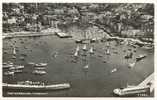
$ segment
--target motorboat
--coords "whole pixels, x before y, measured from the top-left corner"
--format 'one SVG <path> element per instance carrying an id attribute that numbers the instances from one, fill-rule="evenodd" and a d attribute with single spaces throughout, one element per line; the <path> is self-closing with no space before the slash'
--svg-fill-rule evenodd
<path id="1" fill-rule="evenodd" d="M 14 66 L 11 64 L 3 64 L 3 69 L 8 69 Z"/>
<path id="2" fill-rule="evenodd" d="M 137 58 L 136 56 L 136 61 L 139 61 L 145 58 L 146 56 L 146 54 L 143 54 L 139 55 Z"/>
<path id="3" fill-rule="evenodd" d="M 15 73 L 22 73 L 24 71 L 22 70 L 11 70 Z"/>
<path id="4" fill-rule="evenodd" d="M 35 67 L 36 70 L 45 70 L 47 68 L 43 67 Z"/>
<path id="5" fill-rule="evenodd" d="M 16 65 L 8 69 L 12 70 L 23 69 L 25 67 L 21 65 Z"/>
<path id="6" fill-rule="evenodd" d="M 12 71 L 8 71 L 3 73 L 5 74 L 3 75 L 8 75 L 6 76 L 10 75 L 14 75 L 14 72 Z"/>
<path id="7" fill-rule="evenodd" d="M 46 74 L 46 71 L 40 70 L 35 70 L 31 73 L 38 75 L 42 75 Z"/>
<path id="8" fill-rule="evenodd" d="M 27 64 L 31 65 L 35 65 L 35 63 L 34 62 L 30 62 Z"/>
<path id="9" fill-rule="evenodd" d="M 47 63 L 38 63 L 40 64 L 35 64 L 35 67 L 46 67 L 47 65 Z"/>

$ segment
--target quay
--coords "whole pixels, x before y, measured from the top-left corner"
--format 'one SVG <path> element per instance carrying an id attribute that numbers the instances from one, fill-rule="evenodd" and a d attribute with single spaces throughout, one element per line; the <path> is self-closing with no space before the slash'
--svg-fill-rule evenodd
<path id="1" fill-rule="evenodd" d="M 153 73 L 150 75 L 143 81 L 138 85 L 136 86 L 129 86 L 125 88 L 118 88 L 113 90 L 113 93 L 119 96 L 132 96 L 130 95 L 139 96 L 147 96 L 151 94 L 153 92 L 154 88 L 154 73 Z"/>
<path id="2" fill-rule="evenodd" d="M 154 88 L 154 73 L 153 73 L 150 75 L 143 81 L 137 86 L 140 87 L 145 87 L 149 85 L 150 85 L 150 93 L 153 92 Z"/>

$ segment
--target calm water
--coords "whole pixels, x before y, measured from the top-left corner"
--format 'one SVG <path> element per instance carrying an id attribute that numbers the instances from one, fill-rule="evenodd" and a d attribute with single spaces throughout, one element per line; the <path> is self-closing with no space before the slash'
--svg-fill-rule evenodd
<path id="1" fill-rule="evenodd" d="M 23 95 L 26 96 L 41 96 L 64 97 L 103 97 L 110 97 L 114 96 L 113 93 L 113 89 L 121 87 L 125 87 L 127 83 L 130 85 L 137 85 L 153 72 L 154 72 L 154 53 L 151 51 L 147 51 L 140 48 L 137 48 L 133 56 L 133 59 L 129 60 L 128 61 L 124 59 L 126 53 L 122 50 L 126 50 L 129 48 L 135 50 L 134 48 L 126 46 L 121 45 L 116 47 L 114 42 L 111 42 L 110 49 L 111 47 L 111 54 L 112 55 L 108 56 L 104 54 L 106 47 L 106 43 L 102 43 L 92 44 L 96 49 L 95 54 L 91 56 L 88 55 L 87 58 L 89 65 L 89 69 L 85 71 L 83 68 L 86 62 L 83 61 L 83 56 L 79 56 L 77 63 L 70 62 L 74 59 L 71 57 L 75 50 L 77 46 L 72 39 L 61 39 L 55 36 L 43 36 L 45 37 L 31 38 L 16 38 L 3 40 L 3 52 L 7 50 L 7 54 L 3 54 L 3 62 L 11 61 L 15 64 L 20 64 L 25 66 L 23 73 L 17 74 L 16 73 L 14 77 L 10 76 L 3 76 L 3 82 L 11 83 L 15 83 L 18 81 L 23 81 L 27 80 L 48 82 L 48 84 L 63 83 L 68 82 L 71 84 L 71 88 L 66 90 L 54 91 L 50 92 L 50 91 L 42 95 Z M 28 66 L 28 62 L 32 62 L 39 63 L 44 62 L 48 63 L 46 70 L 47 74 L 41 76 L 32 74 L 33 66 L 29 65 Z M 133 62 L 135 57 L 136 57 L 140 54 L 147 54 L 148 56 L 137 64 L 134 68 L 130 69 L 128 67 L 128 62 Z M 18 48 L 17 49 L 16 60 L 11 59 L 12 55 L 12 49 L 11 44 Z M 19 59 L 23 53 L 27 55 L 24 61 Z M 3 90 L 4 96 L 20 96 L 18 95 L 7 95 L 8 91 Z M 117 72 L 111 74 L 110 72 L 113 68 L 117 68 Z M 56 52 L 58 52 L 58 56 L 55 58 L 51 56 Z M 118 52 L 118 54 L 113 54 L 114 50 Z M 89 48 L 91 45 L 86 46 Z M 102 62 L 105 60 L 107 63 Z M 25 43 L 21 43 L 22 40 Z M 79 46 L 82 47 L 82 45 Z"/>

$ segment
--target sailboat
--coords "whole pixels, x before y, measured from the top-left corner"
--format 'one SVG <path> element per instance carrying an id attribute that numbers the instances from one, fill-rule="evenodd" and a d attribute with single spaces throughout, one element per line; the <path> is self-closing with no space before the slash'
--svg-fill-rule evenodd
<path id="1" fill-rule="evenodd" d="M 84 66 L 84 69 L 88 69 L 89 67 L 88 63 L 87 65 Z"/>
<path id="2" fill-rule="evenodd" d="M 79 46 L 77 46 L 76 51 L 79 51 L 80 47 L 79 49 Z"/>
<path id="3" fill-rule="evenodd" d="M 87 48 L 86 44 L 85 44 L 82 49 L 85 51 L 87 50 Z"/>
<path id="4" fill-rule="evenodd" d="M 75 58 L 76 57 L 78 56 L 78 52 L 77 50 L 74 54 Z"/>
<path id="5" fill-rule="evenodd" d="M 110 53 L 109 49 L 107 49 L 106 54 L 109 55 L 110 55 Z"/>
<path id="6" fill-rule="evenodd" d="M 93 48 L 92 46 L 89 51 L 90 54 L 93 54 L 94 53 Z"/>
<path id="7" fill-rule="evenodd" d="M 15 56 L 16 52 L 15 48 L 13 48 L 13 49 L 13 53 Z"/>

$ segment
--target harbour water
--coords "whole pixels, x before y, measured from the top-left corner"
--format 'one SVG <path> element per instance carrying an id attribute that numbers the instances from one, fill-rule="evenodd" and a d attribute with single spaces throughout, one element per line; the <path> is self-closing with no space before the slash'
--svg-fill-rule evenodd
<path id="1" fill-rule="evenodd" d="M 71 88 L 66 90 L 52 91 L 41 93 L 42 95 L 35 94 L 25 95 L 21 93 L 22 95 L 14 93 L 11 93 L 12 91 L 3 90 L 3 96 L 30 96 L 63 97 L 113 97 L 113 89 L 121 87 L 126 87 L 127 84 L 132 85 L 137 85 L 145 79 L 149 75 L 154 72 L 154 52 L 152 51 L 145 50 L 141 48 L 135 48 L 127 46 L 121 45 L 116 46 L 114 42 L 110 42 L 110 49 L 111 55 L 105 55 L 106 45 L 109 44 L 104 42 L 102 43 L 95 43 L 91 45 L 94 45 L 95 50 L 93 55 L 87 55 L 88 63 L 89 66 L 87 70 L 84 70 L 85 62 L 82 60 L 83 56 L 79 57 L 76 63 L 71 62 L 73 60 L 72 56 L 75 52 L 77 45 L 72 39 L 61 39 L 56 36 L 52 35 L 53 36 L 44 36 L 35 38 L 31 37 L 7 39 L 3 40 L 3 62 L 11 61 L 15 64 L 20 65 L 24 65 L 25 67 L 22 73 L 15 74 L 14 76 L 7 76 L 3 75 L 3 82 L 8 83 L 15 83 L 19 81 L 27 81 L 25 80 L 38 81 L 46 82 L 49 84 L 63 83 L 67 83 L 67 82 L 71 84 Z M 46 70 L 47 73 L 44 75 L 36 75 L 32 74 L 34 67 L 28 64 L 29 62 L 40 63 L 48 63 Z M 147 53 L 147 57 L 140 61 L 132 68 L 128 68 L 129 62 L 133 62 L 138 55 Z M 136 50 L 133 55 L 133 59 L 126 60 L 124 57 L 127 54 L 124 51 L 129 49 Z M 12 52 L 14 46 L 16 49 L 16 59 L 12 59 Z M 27 54 L 24 57 L 24 61 L 20 59 L 22 54 Z M 109 73 L 116 67 L 117 71 L 113 73 Z M 90 49 L 90 45 L 87 45 L 87 48 Z M 112 53 L 116 51 L 118 52 L 118 54 Z M 53 54 L 56 54 L 57 51 L 57 54 L 54 58 Z M 80 44 L 80 48 L 84 46 Z M 20 92 L 19 90 L 15 92 Z M 105 64 L 104 62 L 105 59 Z"/>

